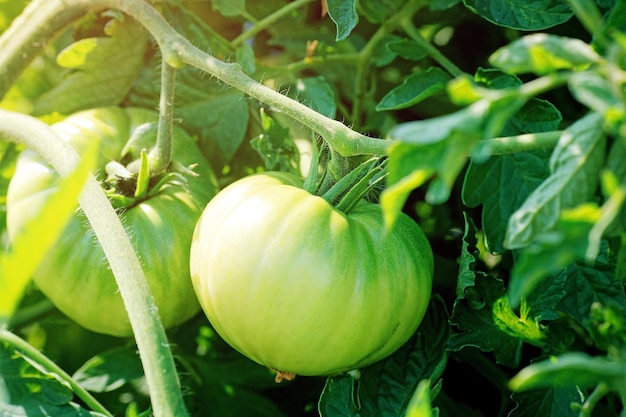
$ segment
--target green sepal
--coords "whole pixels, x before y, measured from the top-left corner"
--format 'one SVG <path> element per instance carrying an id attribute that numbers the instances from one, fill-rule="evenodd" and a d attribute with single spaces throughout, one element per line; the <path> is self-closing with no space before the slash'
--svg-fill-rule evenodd
<path id="1" fill-rule="evenodd" d="M 141 149 L 140 164 L 139 170 L 137 176 L 137 184 L 136 189 L 134 195 L 135 199 L 144 200 L 147 194 L 150 180 L 150 173 L 149 160 L 148 155 L 145 149 Z"/>
<path id="2" fill-rule="evenodd" d="M 363 162 L 338 181 L 329 189 L 320 196 L 328 202 L 342 211 L 349 212 L 363 197 L 371 188 L 370 181 L 376 174 L 381 172 L 381 168 L 379 164 L 380 157 L 373 157 Z"/>

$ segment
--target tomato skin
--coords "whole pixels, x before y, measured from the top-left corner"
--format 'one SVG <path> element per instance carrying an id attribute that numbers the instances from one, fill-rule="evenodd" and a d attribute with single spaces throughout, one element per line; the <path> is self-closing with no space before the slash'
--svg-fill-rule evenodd
<path id="1" fill-rule="evenodd" d="M 233 347 L 256 362 L 284 372 L 302 375 L 329 375 L 366 366 L 391 354 L 410 338 L 422 320 L 430 298 L 433 272 L 433 257 L 429 243 L 418 225 L 406 215 L 401 216 L 390 233 L 385 235 L 380 205 L 361 202 L 347 215 L 337 210 L 324 200 L 302 189 L 302 182 L 290 174 L 270 172 L 247 177 L 226 187 L 206 207 L 195 229 L 191 250 L 191 274 L 194 287 L 204 311 L 217 332 Z"/>
<path id="2" fill-rule="evenodd" d="M 189 277 L 189 249 L 194 226 L 204 206 L 217 192 L 215 176 L 207 162 L 199 157 L 200 152 L 191 138 L 182 131 L 177 129 L 172 140 L 172 159 L 184 165 L 198 164 L 194 170 L 199 177 L 187 177 L 188 190 L 182 186 L 169 183 L 153 196 L 120 211 L 123 224 L 129 232 L 132 243 L 141 262 L 165 328 L 182 323 L 200 311 Z M 54 248 L 49 252 L 33 278 L 38 287 L 63 313 L 84 327 L 93 331 L 123 337 L 132 335 L 132 330 L 114 278 L 107 264 L 105 255 L 83 214 L 77 213 L 70 221 Z M 99 178 L 104 179 L 104 165 L 111 160 L 117 160 L 130 135 L 142 124 L 157 121 L 156 113 L 142 109 L 125 109 L 110 107 L 79 112 L 53 125 L 52 129 L 68 142 L 80 153 L 89 141 L 99 141 L 99 159 L 95 173 Z M 10 183 L 7 195 L 7 227 L 10 237 L 15 236 L 27 221 L 36 215 L 57 183 L 58 174 L 32 151 L 24 151 L 19 157 L 15 174 Z"/>

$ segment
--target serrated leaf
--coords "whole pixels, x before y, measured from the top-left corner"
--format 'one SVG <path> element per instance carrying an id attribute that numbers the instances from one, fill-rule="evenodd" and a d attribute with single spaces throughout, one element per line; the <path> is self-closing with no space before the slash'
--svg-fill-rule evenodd
<path id="1" fill-rule="evenodd" d="M 362 370 L 358 381 L 349 375 L 342 375 L 329 377 L 319 402 L 319 412 L 324 417 L 370 416 L 403 415 L 407 406 L 417 387 L 423 379 L 430 379 L 432 385 L 441 377 L 447 358 L 445 346 L 448 337 L 447 314 L 443 301 L 436 297 L 431 300 L 430 306 L 418 331 L 407 343 L 391 356 Z"/>
<path id="2" fill-rule="evenodd" d="M 508 292 L 512 304 L 516 305 L 536 286 L 539 281 L 550 274 L 558 271 L 579 259 L 583 259 L 588 243 L 588 235 L 593 223 L 597 220 L 598 214 L 597 206 L 589 205 L 584 205 L 570 211 L 566 211 L 552 230 L 548 230 L 536 236 L 533 243 L 522 250 L 518 259 L 512 269 Z"/>
<path id="3" fill-rule="evenodd" d="M 337 29 L 336 42 L 347 38 L 359 21 L 359 17 L 356 8 L 357 0 L 326 0 L 326 5 L 329 16 L 335 24 Z"/>
<path id="4" fill-rule="evenodd" d="M 90 391 L 99 393 L 112 391 L 132 381 L 142 378 L 144 374 L 141 362 L 137 353 L 137 349 L 135 345 L 127 347 L 115 348 L 101 353 L 90 359 L 84 364 L 74 373 L 73 378 L 76 382 L 84 388 Z"/>
<path id="5" fill-rule="evenodd" d="M 467 346 L 474 346 L 486 352 L 493 352 L 498 363 L 514 367 L 520 362 L 522 340 L 510 335 L 497 320 L 494 313 L 494 306 L 500 304 L 505 294 L 505 289 L 502 281 L 479 271 L 475 271 L 475 263 L 477 255 L 475 232 L 475 227 L 470 219 L 466 217 L 466 222 L 457 287 L 457 296 L 450 319 L 450 324 L 458 329 L 451 334 L 447 348 L 452 351 L 457 351 Z"/>
<path id="6" fill-rule="evenodd" d="M 39 116 L 57 112 L 63 114 L 69 114 L 82 109 L 118 104 L 129 91 L 143 64 L 144 53 L 147 46 L 147 35 L 142 26 L 128 18 L 122 22 L 115 20 L 108 23 L 107 30 L 108 37 L 89 38 L 80 40 L 71 45 L 60 53 L 57 58 L 59 64 L 73 70 L 61 82 L 35 100 L 34 104 L 33 115 Z"/>
<path id="7" fill-rule="evenodd" d="M 52 375 L 46 375 L 35 368 L 26 361 L 11 348 L 3 343 L 0 343 L 0 415 L 10 417 L 52 416 L 59 417 L 105 417 L 102 414 L 87 410 L 72 401 L 73 397 L 72 391 L 58 379 Z"/>
<path id="8" fill-rule="evenodd" d="M 78 205 L 78 197 L 91 170 L 95 163 L 97 146 L 90 146 L 82 155 L 82 162 L 70 176 L 62 179 L 60 185 L 50 198 L 37 217 L 28 223 L 18 234 L 12 243 L 9 252 L 0 252 L 0 285 L 3 300 L 0 304 L 0 323 L 5 322 L 11 317 L 20 302 L 22 295 L 32 276 L 50 248 L 55 244 Z M 43 229 L 47 233 L 40 233 Z"/>
<path id="9" fill-rule="evenodd" d="M 495 253 L 502 253 L 507 224 L 510 217 L 522 204 L 532 191 L 540 185 L 549 175 L 548 159 L 550 151 L 541 150 L 532 152 L 521 152 L 503 155 L 494 155 L 482 163 L 472 160 L 466 173 L 463 185 L 462 196 L 464 203 L 471 208 L 483 204 L 482 218 L 488 249 Z M 560 112 L 551 104 L 542 100 L 532 99 L 516 114 L 510 118 L 503 130 L 503 136 L 548 131 L 557 129 L 561 121 Z"/>
<path id="10" fill-rule="evenodd" d="M 376 106 L 376 111 L 395 110 L 409 107 L 434 95 L 445 90 L 448 82 L 452 79 L 448 74 L 439 68 L 431 66 L 428 70 L 412 74 L 405 78 L 401 84 L 387 93 Z"/>
<path id="11" fill-rule="evenodd" d="M 562 417 L 574 417 L 579 413 L 571 409 L 571 404 L 576 403 L 583 403 L 584 399 L 580 390 L 576 386 L 572 385 L 567 387 L 558 387 L 552 386 L 548 388 L 522 392 L 514 392 L 512 398 L 517 405 L 507 417 L 534 417 L 539 416 Z"/>
<path id="12" fill-rule="evenodd" d="M 589 327 L 590 306 L 597 302 L 603 305 L 616 305 L 626 312 L 626 298 L 623 283 L 615 277 L 615 268 L 601 256 L 594 265 L 587 265 L 583 263 L 573 263 L 556 274 L 555 279 L 564 280 L 565 295 L 557 307 L 582 326 Z"/>
<path id="13" fill-rule="evenodd" d="M 502 253 L 506 250 L 503 245 L 508 221 L 510 217 L 522 204 L 534 189 L 542 183 L 548 175 L 548 161 L 549 153 L 544 151 L 525 152 L 503 155 L 494 155 L 483 163 L 471 161 L 465 176 L 462 191 L 463 203 L 469 207 L 476 207 L 482 204 L 482 226 L 484 230 L 488 250 L 493 253 Z"/>
<path id="14" fill-rule="evenodd" d="M 530 2 L 523 0 L 511 0 L 507 1 L 493 0 L 464 0 L 464 4 L 471 10 L 478 14 L 485 19 L 498 25 L 515 29 L 524 30 L 539 30 L 548 28 L 565 22 L 572 17 L 573 12 L 565 0 L 535 0 Z"/>
<path id="15" fill-rule="evenodd" d="M 574 69 L 583 67 L 598 61 L 600 58 L 590 45 L 579 39 L 566 37 L 543 33 L 538 33 L 525 36 L 499 49 L 490 56 L 489 60 L 492 65 L 507 72 L 518 74 L 525 73 L 531 73 L 542 75 L 565 69 Z"/>
<path id="16" fill-rule="evenodd" d="M 213 9 L 218 11 L 221 14 L 226 17 L 232 17 L 242 15 L 246 13 L 246 4 L 245 0 L 212 0 Z"/>
<path id="17" fill-rule="evenodd" d="M 535 189 L 520 208 L 511 216 L 508 225 L 504 246 L 510 249 L 520 248 L 529 245 L 539 233 L 552 229 L 558 220 L 561 210 L 587 202 L 596 190 L 598 182 L 598 172 L 603 162 L 604 157 L 605 137 L 602 130 L 602 117 L 596 113 L 590 113 L 565 130 L 551 156 L 550 167 L 551 174 L 540 186 Z"/>

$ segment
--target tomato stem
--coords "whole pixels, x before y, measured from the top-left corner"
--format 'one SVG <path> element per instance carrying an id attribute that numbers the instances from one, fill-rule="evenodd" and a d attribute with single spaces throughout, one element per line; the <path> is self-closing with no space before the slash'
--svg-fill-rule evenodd
<path id="1" fill-rule="evenodd" d="M 15 351 L 21 356 L 25 357 L 41 366 L 48 371 L 56 375 L 69 385 L 72 391 L 91 409 L 108 417 L 113 417 L 113 414 L 106 409 L 103 405 L 86 390 L 73 380 L 74 379 L 49 358 L 27 342 L 15 334 L 7 330 L 0 329 L 0 340 L 7 343 L 12 346 Z"/>
<path id="2" fill-rule="evenodd" d="M 127 310 L 142 362 L 150 391 L 152 404 L 155 416 L 183 416 L 187 415 L 173 358 L 165 331 L 147 281 L 125 229 L 118 216 L 97 180 L 90 174 L 79 198 L 79 202 L 93 229 L 107 258 Z M 63 177 L 70 175 L 80 163 L 80 157 L 72 147 L 64 141 L 45 123 L 31 116 L 0 109 L 0 136 L 25 145 L 37 152 Z"/>
<path id="3" fill-rule="evenodd" d="M 173 123 L 175 84 L 176 69 L 168 63 L 164 56 L 162 60 L 161 71 L 161 91 L 159 107 L 159 118 L 156 145 L 151 152 L 150 170 L 156 174 L 163 172 L 167 169 L 171 161 L 171 140 L 173 132 Z"/>

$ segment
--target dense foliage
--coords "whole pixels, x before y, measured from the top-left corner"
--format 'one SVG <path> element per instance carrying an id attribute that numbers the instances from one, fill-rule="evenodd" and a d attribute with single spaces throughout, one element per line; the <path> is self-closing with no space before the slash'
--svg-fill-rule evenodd
<path id="1" fill-rule="evenodd" d="M 613 416 L 626 414 L 626 106 L 626 0 L 256 0 L 0 0 L 0 138 L 0 229 L 0 416 L 75 416 L 148 415 L 237 416 Z M 273 371 L 244 357 L 221 339 L 202 312 L 165 332 L 131 241 L 138 236 L 124 216 L 143 200 L 158 195 L 163 179 L 182 189 L 213 168 L 220 188 L 260 171 L 278 171 L 314 179 L 319 173 L 323 189 L 350 177 L 372 155 L 387 174 L 366 190 L 366 199 L 381 205 L 386 229 L 392 227 L 402 213 L 419 223 L 435 253 L 432 297 L 419 329 L 397 352 L 369 366 L 347 373 L 275 383 Z M 65 227 L 76 215 L 101 243 L 129 315 L 134 337 L 116 337 L 84 329 L 62 313 L 30 278 L 42 274 L 37 268 L 67 235 Z M 142 144 L 120 168 L 137 167 L 129 174 L 130 192 L 115 192 L 126 183 L 101 171 L 97 177 L 107 189 L 106 197 L 90 172 L 103 161 L 97 145 L 85 146 L 79 156 L 48 127 L 77 112 L 101 107 L 137 108 L 153 113 L 155 144 Z M 7 191 L 23 149 L 32 147 L 61 175 L 34 216 L 10 239 L 5 227 Z M 190 158 L 177 162 L 168 137 L 180 128 L 196 141 Z M 93 309 L 92 301 L 69 288 L 64 303 L 76 311 Z M 84 266 L 74 265 L 65 273 L 78 280 Z M 155 236 L 163 236 L 163 221 L 153 223 Z M 167 239 L 156 240 L 155 251 L 169 245 Z M 189 246 L 182 244 L 180 259 L 189 257 Z M 359 341 L 344 337 L 346 349 Z M 33 185 L 21 176 L 24 192 Z M 396 258 L 396 252 L 370 256 Z"/>

